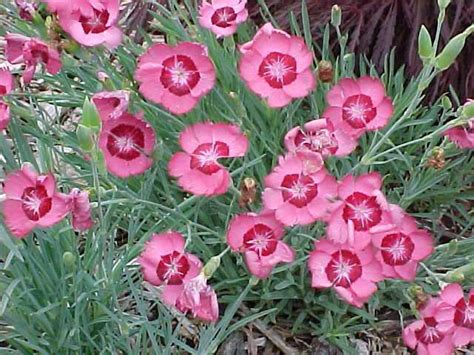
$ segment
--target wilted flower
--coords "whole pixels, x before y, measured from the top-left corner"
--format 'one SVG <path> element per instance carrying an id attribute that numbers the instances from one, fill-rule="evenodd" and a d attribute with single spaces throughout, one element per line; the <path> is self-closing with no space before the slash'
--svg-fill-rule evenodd
<path id="1" fill-rule="evenodd" d="M 183 42 L 174 47 L 164 44 L 156 44 L 151 47 L 139 58 L 135 78 L 140 84 L 139 91 L 146 98 L 165 107 L 171 112 L 178 115 L 184 114 L 192 110 L 205 95 L 215 86 L 215 70 L 214 65 L 208 56 L 206 47 L 198 43 Z"/>
<path id="2" fill-rule="evenodd" d="M 73 188 L 70 193 L 69 196 L 71 200 L 72 224 L 73 228 L 78 231 L 84 231 L 91 228 L 94 224 L 91 216 L 91 206 L 89 200 L 89 195 L 87 191 L 82 191 L 77 188 Z"/>
<path id="3" fill-rule="evenodd" d="M 9 106 L 0 99 L 0 131 L 1 131 L 7 128 L 8 125 L 10 120 L 10 110 Z"/>
<path id="4" fill-rule="evenodd" d="M 240 51 L 242 55 L 239 65 L 240 76 L 246 83 L 250 90 L 266 100 L 270 107 L 283 107 L 287 105 L 295 98 L 301 98 L 306 96 L 315 88 L 316 82 L 311 67 L 313 59 L 313 55 L 302 38 L 290 35 L 283 31 L 276 29 L 268 22 L 258 31 L 253 40 L 241 46 Z"/>
<path id="5" fill-rule="evenodd" d="M 152 126 L 145 121 L 142 114 L 133 115 L 125 112 L 123 115 L 115 119 L 103 122 L 99 138 L 99 147 L 104 154 L 107 170 L 118 177 L 125 178 L 133 175 L 137 175 L 141 174 L 151 167 L 153 163 L 151 156 L 154 149 L 155 141 L 155 134 Z"/>
<path id="6" fill-rule="evenodd" d="M 109 120 L 117 119 L 127 112 L 129 102 L 130 94 L 127 90 L 120 90 L 118 91 L 112 91 L 110 92 L 106 91 L 97 93 L 92 96 L 92 101 L 96 107 L 100 117 L 103 122 Z"/>
<path id="7" fill-rule="evenodd" d="M 27 37 L 17 34 L 8 34 L 5 36 L 6 42 L 6 46 L 5 51 L 7 60 L 13 64 L 25 63 L 26 67 L 23 76 L 24 83 L 27 84 L 32 80 L 38 64 L 43 63 L 47 71 L 51 74 L 57 74 L 60 70 L 62 66 L 60 56 L 57 50 L 49 46 L 41 40 Z"/>
<path id="8" fill-rule="evenodd" d="M 24 20 L 28 21 L 32 21 L 33 17 L 33 14 L 37 11 L 38 7 L 38 3 L 35 2 L 35 0 L 15 0 L 15 4 L 16 4 L 19 10 L 19 16 Z"/>
<path id="9" fill-rule="evenodd" d="M 38 175 L 31 164 L 25 163 L 20 170 L 17 170 L 7 174 L 4 184 L 4 190 L 6 197 L 1 206 L 1 209 L 4 216 L 5 224 L 14 236 L 20 238 L 24 237 L 35 228 L 40 227 L 49 227 L 61 221 L 70 211 L 69 199 L 66 195 L 56 191 L 56 183 L 53 174 L 43 175 Z"/>
<path id="10" fill-rule="evenodd" d="M 267 278 L 275 265 L 281 262 L 289 263 L 294 260 L 295 254 L 293 250 L 285 243 L 281 239 L 284 234 L 283 225 L 275 219 L 273 212 L 264 212 L 259 214 L 250 213 L 239 215 L 233 218 L 229 225 L 227 236 L 227 242 L 233 251 L 242 252 L 245 257 L 245 261 L 250 272 L 254 275 L 260 278 Z"/>
<path id="11" fill-rule="evenodd" d="M 168 166 L 168 171 L 171 176 L 178 179 L 178 184 L 186 191 L 197 195 L 214 196 L 222 194 L 226 192 L 231 182 L 231 177 L 229 173 L 217 160 L 224 158 L 241 157 L 245 155 L 248 149 L 248 139 L 240 130 L 238 126 L 221 123 L 204 122 L 188 126 L 180 135 L 179 140 L 180 146 L 185 151 L 176 153 L 172 157 Z"/>
<path id="12" fill-rule="evenodd" d="M 248 12 L 246 8 L 247 0 L 210 0 L 210 2 L 204 0 L 199 9 L 199 22 L 201 26 L 210 30 L 216 34 L 218 38 L 224 36 L 229 36 L 236 32 L 239 24 L 243 23 L 248 18 Z"/>

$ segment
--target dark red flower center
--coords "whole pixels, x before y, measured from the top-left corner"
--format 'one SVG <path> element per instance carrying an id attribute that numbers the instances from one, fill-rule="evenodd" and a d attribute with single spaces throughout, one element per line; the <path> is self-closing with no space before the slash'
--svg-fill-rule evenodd
<path id="1" fill-rule="evenodd" d="M 434 317 L 428 317 L 423 319 L 425 323 L 422 328 L 415 331 L 415 335 L 417 339 L 421 342 L 425 344 L 429 344 L 438 343 L 443 340 L 444 336 L 436 327 L 438 323 L 437 322 Z"/>
<path id="2" fill-rule="evenodd" d="M 373 105 L 372 101 L 370 97 L 366 95 L 361 94 L 359 95 L 354 95 L 347 98 L 343 106 L 343 119 L 350 125 L 354 128 L 364 128 L 368 123 L 374 119 L 377 113 L 376 109 Z"/>
<path id="3" fill-rule="evenodd" d="M 286 175 L 281 184 L 282 190 L 283 199 L 294 205 L 299 208 L 303 207 L 310 203 L 318 194 L 318 190 L 317 185 L 310 176 L 304 175 L 294 174 Z"/>
<path id="4" fill-rule="evenodd" d="M 194 62 L 190 57 L 183 55 L 176 55 L 166 59 L 162 62 L 163 67 L 160 80 L 164 87 L 177 96 L 183 96 L 189 94 L 192 89 L 197 85 L 201 77 L 199 72 Z"/>
<path id="5" fill-rule="evenodd" d="M 220 158 L 228 157 L 229 153 L 229 148 L 227 144 L 219 141 L 212 143 L 205 143 L 198 146 L 195 150 L 192 155 L 191 162 L 191 169 L 197 169 L 206 174 L 210 175 L 215 173 L 222 168 L 218 161 L 219 157 Z"/>
<path id="6" fill-rule="evenodd" d="M 212 16 L 211 19 L 212 24 L 218 27 L 225 28 L 231 26 L 236 19 L 237 15 L 232 7 L 223 7 L 218 9 L 217 9 Z"/>
<path id="7" fill-rule="evenodd" d="M 168 284 L 173 285 L 178 285 L 183 283 L 183 279 L 186 275 L 190 268 L 189 262 L 186 256 L 175 251 L 173 253 L 163 256 L 157 266 L 156 271 L 158 278 L 162 281 Z"/>
<path id="8" fill-rule="evenodd" d="M 325 269 L 326 275 L 327 273 L 328 280 L 332 282 L 334 286 L 338 286 L 346 288 L 350 287 L 350 285 L 358 279 L 359 279 L 362 273 L 362 267 L 359 259 L 357 255 L 352 252 L 348 250 L 341 250 L 336 252 L 331 255 L 331 260 L 328 264 Z"/>
<path id="9" fill-rule="evenodd" d="M 295 58 L 287 54 L 276 52 L 272 52 L 266 56 L 262 62 L 259 68 L 259 75 L 264 78 L 271 87 L 276 88 L 281 88 L 286 85 L 291 84 L 295 80 L 297 75 L 296 72 L 297 66 Z"/>
<path id="10" fill-rule="evenodd" d="M 109 20 L 110 15 L 108 11 L 104 9 L 100 11 L 94 8 L 92 17 L 87 17 L 81 14 L 79 21 L 82 25 L 85 34 L 89 34 L 91 33 L 95 34 L 104 32 L 108 28 L 107 24 Z"/>
<path id="11" fill-rule="evenodd" d="M 44 185 L 38 184 L 34 187 L 29 187 L 25 189 L 22 195 L 22 207 L 23 211 L 29 219 L 33 221 L 37 221 L 44 216 L 51 210 L 52 206 L 52 199 L 48 196 L 47 191 Z"/>
<path id="12" fill-rule="evenodd" d="M 7 93 L 7 89 L 6 86 L 2 85 L 0 85 L 0 96 L 5 95 Z"/>
<path id="13" fill-rule="evenodd" d="M 366 231 L 377 224 L 381 221 L 382 213 L 381 207 L 376 200 L 376 196 L 369 196 L 360 192 L 356 192 L 346 198 L 343 213 L 343 218 L 347 223 L 350 219 L 353 222 L 355 231 Z"/>
<path id="14" fill-rule="evenodd" d="M 467 302 L 463 299 L 459 300 L 456 305 L 456 309 L 454 317 L 454 323 L 458 326 L 468 328 L 474 330 L 474 295 L 469 297 L 469 301 Z"/>
<path id="15" fill-rule="evenodd" d="M 277 246 L 278 240 L 277 240 L 273 230 L 269 226 L 260 223 L 255 225 L 249 230 L 244 234 L 244 245 L 245 249 L 254 251 L 260 256 L 267 256 L 273 253 Z"/>
<path id="16" fill-rule="evenodd" d="M 130 161 L 139 157 L 145 145 L 145 137 L 143 132 L 138 127 L 126 124 L 119 124 L 119 125 L 111 129 L 107 139 L 107 149 L 112 156 L 129 161 Z"/>
<path id="17" fill-rule="evenodd" d="M 415 247 L 410 237 L 402 233 L 392 233 L 394 234 L 389 234 L 383 237 L 381 248 L 381 252 L 385 263 L 392 266 L 405 265 L 411 258 Z"/>
<path id="18" fill-rule="evenodd" d="M 337 151 L 338 147 L 338 143 L 333 133 L 327 129 L 322 129 L 315 131 L 307 131 L 299 130 L 295 138 L 295 145 L 298 147 L 303 147 L 312 151 L 317 152 L 325 156 L 333 154 Z"/>
<path id="19" fill-rule="evenodd" d="M 47 64 L 49 61 L 49 54 L 48 47 L 45 45 L 40 43 L 36 43 L 34 44 L 33 44 L 30 51 L 32 56 L 33 60 L 37 62 L 41 62 Z"/>

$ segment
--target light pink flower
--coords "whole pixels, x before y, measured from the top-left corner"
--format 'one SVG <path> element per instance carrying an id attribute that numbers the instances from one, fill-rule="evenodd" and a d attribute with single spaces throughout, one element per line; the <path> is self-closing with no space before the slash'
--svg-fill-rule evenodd
<path id="1" fill-rule="evenodd" d="M 0 69 L 0 97 L 1 97 L 8 94 L 13 90 L 14 86 L 14 78 L 12 74 L 8 70 L 4 69 Z"/>
<path id="2" fill-rule="evenodd" d="M 474 118 L 471 118 L 465 126 L 456 127 L 450 128 L 444 131 L 442 134 L 446 136 L 461 149 L 474 149 Z"/>
<path id="3" fill-rule="evenodd" d="M 35 2 L 35 0 L 15 0 L 15 3 L 19 10 L 19 16 L 24 20 L 28 21 L 32 21 L 33 18 L 33 14 L 37 11 L 38 7 L 38 3 Z"/>
<path id="4" fill-rule="evenodd" d="M 227 190 L 232 180 L 228 171 L 217 160 L 224 158 L 241 157 L 245 155 L 248 149 L 248 139 L 240 130 L 238 126 L 221 123 L 204 122 L 188 126 L 180 135 L 179 140 L 180 146 L 185 151 L 176 153 L 172 156 L 168 166 L 168 171 L 171 176 L 178 179 L 178 185 L 186 191 L 196 195 L 214 196 L 224 194 Z"/>
<path id="5" fill-rule="evenodd" d="M 302 159 L 300 155 L 286 155 L 288 156 L 279 158 L 279 164 L 269 175 L 265 177 L 265 189 L 263 195 L 263 202 L 266 209 L 275 211 L 275 218 L 287 226 L 311 224 L 317 220 L 324 220 L 331 211 L 333 206 L 333 201 L 337 194 L 337 184 L 335 178 L 327 173 L 326 169 L 317 162 L 313 168 L 311 163 L 311 159 L 307 160 Z"/>
<path id="6" fill-rule="evenodd" d="M 199 17 L 198 19 L 201 26 L 210 30 L 216 34 L 218 38 L 224 36 L 229 36 L 233 34 L 237 31 L 238 25 L 246 21 L 248 14 L 246 7 L 247 0 L 212 0 L 209 2 L 204 0 L 199 9 Z"/>
<path id="7" fill-rule="evenodd" d="M 433 253 L 433 240 L 430 234 L 425 229 L 418 229 L 415 219 L 402 211 L 398 206 L 390 205 L 390 209 L 393 211 L 392 217 L 394 228 L 391 230 L 375 234 L 371 236 L 373 243 L 377 250 L 376 256 L 382 265 L 383 275 L 386 277 L 403 279 L 409 281 L 415 280 L 418 263 Z"/>
<path id="8" fill-rule="evenodd" d="M 87 191 L 82 191 L 77 188 L 73 188 L 68 196 L 71 200 L 72 222 L 73 228 L 77 231 L 84 231 L 90 229 L 94 223 L 91 216 L 91 206 L 89 200 L 89 195 Z"/>
<path id="9" fill-rule="evenodd" d="M 129 103 L 130 93 L 125 90 L 121 90 L 117 91 L 108 92 L 106 91 L 97 93 L 92 96 L 92 101 L 96 107 L 102 122 L 109 120 L 117 119 L 127 112 L 128 107 Z"/>
<path id="10" fill-rule="evenodd" d="M 319 288 L 327 288 L 331 287 L 347 302 L 357 307 L 362 307 L 378 289 L 376 283 L 383 279 L 380 263 L 375 259 L 374 252 L 371 246 L 362 250 L 355 250 L 347 244 L 337 244 L 328 240 L 319 240 L 315 242 L 315 249 L 311 252 L 308 263 L 309 268 L 312 274 L 312 287 Z"/>
<path id="11" fill-rule="evenodd" d="M 58 13 L 65 11 L 70 12 L 80 10 L 84 12 L 88 12 L 91 11 L 91 3 L 92 1 L 96 4 L 98 3 L 94 0 L 78 0 L 73 1 L 55 0 L 42 0 L 42 2 L 47 3 L 48 7 L 48 11 Z"/>
<path id="12" fill-rule="evenodd" d="M 8 173 L 4 183 L 4 192 L 7 198 L 3 202 L 1 208 L 6 225 L 13 235 L 19 238 L 24 237 L 35 228 L 40 227 L 44 228 L 52 226 L 62 220 L 70 212 L 69 199 L 66 195 L 56 191 L 56 183 L 53 174 L 43 175 L 38 175 L 30 164 L 24 163 L 21 169 Z"/>
<path id="13" fill-rule="evenodd" d="M 154 149 L 155 141 L 155 134 L 152 126 L 145 121 L 142 114 L 133 115 L 128 113 L 125 113 L 118 118 L 103 122 L 99 138 L 99 147 L 104 154 L 107 170 L 111 173 L 119 177 L 124 178 L 134 175 L 140 175 L 152 166 L 153 162 L 151 155 Z"/>
<path id="14" fill-rule="evenodd" d="M 288 105 L 293 99 L 306 97 L 316 86 L 315 78 L 311 67 L 313 59 L 313 54 L 307 47 L 303 39 L 296 36 L 291 36 L 285 32 L 274 28 L 271 24 L 267 22 L 257 33 L 252 41 L 246 43 L 240 47 L 241 57 L 239 65 L 240 75 L 251 91 L 265 99 L 270 107 L 278 108 Z"/>
<path id="15" fill-rule="evenodd" d="M 139 57 L 135 78 L 140 84 L 139 91 L 145 98 L 162 105 L 171 112 L 178 115 L 184 114 L 192 110 L 198 103 L 214 86 L 216 77 L 214 65 L 208 56 L 206 47 L 198 43 L 183 42 L 173 47 L 166 44 L 156 44 L 149 48 L 146 53 Z"/>
<path id="16" fill-rule="evenodd" d="M 190 311 L 194 316 L 206 321 L 214 322 L 218 320 L 219 312 L 217 296 L 213 288 L 207 284 L 207 279 L 202 273 L 191 280 L 184 283 L 184 288 L 177 300 L 177 307 L 180 311 L 185 312 Z"/>
<path id="17" fill-rule="evenodd" d="M 152 238 L 146 243 L 143 251 L 138 259 L 142 272 L 144 276 L 144 280 L 156 286 L 164 286 L 161 295 L 163 302 L 175 308 L 177 300 L 184 290 L 184 284 L 191 281 L 200 273 L 202 266 L 201 261 L 195 256 L 184 251 L 185 241 L 181 234 L 173 231 L 159 234 L 153 234 Z"/>
<path id="18" fill-rule="evenodd" d="M 9 106 L 0 99 L 0 131 L 1 131 L 7 128 L 8 125 L 10 120 L 10 110 Z"/>
<path id="19" fill-rule="evenodd" d="M 286 135 L 284 141 L 286 149 L 290 152 L 309 151 L 319 153 L 324 157 L 335 155 L 339 157 L 349 155 L 357 147 L 357 140 L 346 134 L 342 131 L 334 127 L 333 123 L 329 120 L 323 118 L 308 122 L 304 125 L 304 129 L 298 126 L 290 130 Z"/>
<path id="20" fill-rule="evenodd" d="M 50 8 L 58 13 L 60 26 L 77 42 L 85 46 L 92 47 L 101 45 L 105 45 L 110 49 L 117 47 L 122 40 L 122 32 L 117 25 L 119 14 L 120 0 L 91 0 L 87 2 L 81 0 L 75 4 L 64 5 L 58 4 L 54 1 L 49 2 Z"/>
<path id="21" fill-rule="evenodd" d="M 30 38 L 17 34 L 8 34 L 5 36 L 6 42 L 6 58 L 10 63 L 15 64 L 25 63 L 26 67 L 23 76 L 23 81 L 27 84 L 32 80 L 38 64 L 43 63 L 47 71 L 51 74 L 56 74 L 61 70 L 62 64 L 58 51 L 39 39 Z"/>
<path id="22" fill-rule="evenodd" d="M 392 211 L 384 195 L 380 190 L 382 185 L 382 177 L 377 173 L 371 173 L 355 177 L 351 175 L 347 175 L 338 186 L 338 195 L 340 199 L 337 207 L 332 214 L 329 220 L 329 225 L 327 229 L 328 238 L 339 243 L 347 243 L 353 246 L 357 249 L 364 249 L 371 241 L 371 235 L 374 233 L 380 233 L 391 230 L 394 226 L 392 219 L 392 213 L 397 213 L 399 210 Z"/>
<path id="23" fill-rule="evenodd" d="M 440 302 L 437 306 L 438 310 L 436 313 L 435 318 L 439 323 L 438 328 L 444 333 L 448 333 L 452 331 L 452 338 L 455 346 L 464 346 L 470 343 L 474 343 L 474 288 L 470 290 L 470 291 L 466 299 L 462 288 L 459 284 L 450 284 L 443 289 L 440 295 Z"/>
<path id="24" fill-rule="evenodd" d="M 246 263 L 249 270 L 252 274 L 262 279 L 268 277 L 275 265 L 281 262 L 289 263 L 294 260 L 295 254 L 293 250 L 285 243 L 281 239 L 284 234 L 283 225 L 275 219 L 273 212 L 266 212 L 259 214 L 249 213 L 235 216 L 230 223 L 227 234 L 227 242 L 233 251 L 244 253 Z"/>
<path id="25" fill-rule="evenodd" d="M 388 123 L 393 111 L 393 106 L 391 98 L 387 97 L 382 82 L 378 79 L 367 76 L 357 79 L 345 78 L 340 80 L 326 95 L 326 99 L 329 106 L 322 115 L 333 122 L 334 126 L 355 138 L 357 138 L 367 131 L 374 131 L 382 128 Z"/>
<path id="26" fill-rule="evenodd" d="M 434 318 L 438 310 L 437 305 L 438 300 L 433 298 L 432 297 L 420 312 L 421 320 L 416 320 L 403 330 L 403 339 L 406 345 L 412 349 L 416 349 L 418 355 L 452 355 L 454 351 L 454 346 L 451 333 L 445 333 L 440 328 L 440 323 Z"/>

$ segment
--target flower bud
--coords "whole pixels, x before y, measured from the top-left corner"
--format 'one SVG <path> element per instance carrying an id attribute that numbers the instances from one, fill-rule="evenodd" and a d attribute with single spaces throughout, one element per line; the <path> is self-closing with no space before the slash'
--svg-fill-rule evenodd
<path id="1" fill-rule="evenodd" d="M 445 70 L 451 66 L 457 58 L 460 53 L 464 47 L 467 34 L 465 33 L 461 33 L 451 39 L 442 51 L 436 58 L 436 66 L 441 70 Z"/>
<path id="2" fill-rule="evenodd" d="M 206 278 L 207 279 L 211 278 L 212 276 L 219 267 L 221 258 L 220 256 L 214 256 L 206 263 L 207 264 L 203 267 L 202 272 Z"/>
<path id="3" fill-rule="evenodd" d="M 95 106 L 90 102 L 88 98 L 86 98 L 83 105 L 82 116 L 81 121 L 80 119 L 80 124 L 90 129 L 94 133 L 98 133 L 100 129 L 100 124 L 101 124 L 99 115 Z"/>
<path id="4" fill-rule="evenodd" d="M 67 251 L 63 255 L 63 262 L 66 267 L 67 270 L 73 270 L 76 262 L 76 258 L 72 253 Z"/>
<path id="5" fill-rule="evenodd" d="M 331 83 L 333 79 L 333 67 L 331 62 L 323 60 L 321 60 L 318 64 L 318 77 L 321 82 L 327 83 Z"/>
<path id="6" fill-rule="evenodd" d="M 452 103 L 448 96 L 443 96 L 442 99 L 442 105 L 445 110 L 448 110 L 452 108 Z"/>
<path id="7" fill-rule="evenodd" d="M 438 5 L 440 9 L 440 10 L 444 10 L 448 7 L 451 2 L 451 0 L 438 0 Z"/>
<path id="8" fill-rule="evenodd" d="M 419 35 L 418 38 L 418 51 L 419 55 L 422 60 L 429 58 L 433 55 L 433 47 L 431 38 L 429 33 L 427 29 L 423 24 L 420 29 Z"/>
<path id="9" fill-rule="evenodd" d="M 76 134 L 79 144 L 79 145 L 83 151 L 87 152 L 91 152 L 94 148 L 94 136 L 91 129 L 80 124 L 79 124 L 76 130 Z"/>
<path id="10" fill-rule="evenodd" d="M 341 19 L 342 13 L 341 15 L 341 10 L 340 6 L 336 5 L 333 5 L 331 12 L 331 25 L 335 27 L 339 27 L 341 23 Z"/>
<path id="11" fill-rule="evenodd" d="M 474 117 L 474 100 L 469 100 L 463 105 L 462 110 L 462 115 L 467 118 L 471 118 Z"/>

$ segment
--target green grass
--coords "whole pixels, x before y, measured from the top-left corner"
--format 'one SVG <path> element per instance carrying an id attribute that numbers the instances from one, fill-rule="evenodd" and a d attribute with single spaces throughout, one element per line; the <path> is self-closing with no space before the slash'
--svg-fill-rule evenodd
<path id="1" fill-rule="evenodd" d="M 77 187 L 90 190 L 97 225 L 93 230 L 79 235 L 74 233 L 69 222 L 65 221 L 48 230 L 39 230 L 24 240 L 14 240 L 0 222 L 0 351 L 47 354 L 164 354 L 178 352 L 204 354 L 215 352 L 228 335 L 256 319 L 272 324 L 282 324 L 295 334 L 308 334 L 336 345 L 349 354 L 354 348 L 350 341 L 358 331 L 377 327 L 381 316 L 390 310 L 402 320 L 414 315 L 413 284 L 399 281 L 385 281 L 379 284 L 379 291 L 363 309 L 355 309 L 338 300 L 332 291 L 316 292 L 310 288 L 306 259 L 314 240 L 323 237 L 324 225 L 289 228 L 285 239 L 297 252 L 295 263 L 278 266 L 268 280 L 253 282 L 239 255 L 227 253 L 210 282 L 218 293 L 222 317 L 215 325 L 197 325 L 198 338 L 192 341 L 185 336 L 189 321 L 171 312 L 158 301 L 157 291 L 143 284 L 136 258 L 152 233 L 174 229 L 186 236 L 188 250 L 206 261 L 226 249 L 225 232 L 230 218 L 239 212 L 237 188 L 244 177 L 255 177 L 261 191 L 264 177 L 276 163 L 277 156 L 283 153 L 282 138 L 288 130 L 320 115 L 325 107 L 324 96 L 331 85 L 319 83 L 317 90 L 304 100 L 298 100 L 282 110 L 272 110 L 247 90 L 237 74 L 238 44 L 250 39 L 256 31 L 251 22 L 242 26 L 235 37 L 220 42 L 210 33 L 196 26 L 195 3 L 186 0 L 183 8 L 170 0 L 170 10 L 161 7 L 153 16 L 157 28 L 165 34 L 168 42 L 191 40 L 205 43 L 216 66 L 218 84 L 192 113 L 178 118 L 138 96 L 133 76 L 137 58 L 152 42 L 147 33 L 145 48 L 126 38 L 112 57 L 101 49 L 83 49 L 74 55 L 63 53 L 63 70 L 56 76 L 37 74 L 47 91 L 37 89 L 34 85 L 16 90 L 11 99 L 12 119 L 7 136 L 0 133 L 0 159 L 6 172 L 17 169 L 22 162 L 32 162 L 41 172 L 54 171 L 62 192 Z M 387 55 L 384 73 L 377 73 L 368 61 L 342 49 L 342 56 L 336 57 L 330 53 L 328 35 L 323 43 L 313 43 L 304 10 L 302 19 L 293 17 L 293 32 L 302 35 L 318 57 L 334 62 L 336 78 L 368 74 L 380 76 L 395 104 L 395 112 L 390 125 L 383 130 L 363 136 L 357 150 L 348 158 L 328 160 L 328 169 L 339 178 L 348 173 L 380 172 L 384 177 L 385 192 L 390 202 L 400 204 L 432 232 L 438 243 L 435 254 L 419 270 L 416 283 L 429 293 L 437 291 L 447 272 L 474 261 L 473 219 L 472 215 L 474 158 L 466 151 L 461 151 L 439 134 L 457 115 L 456 110 L 460 103 L 453 92 L 429 106 L 424 105 L 424 91 L 439 71 L 428 63 L 417 77 L 407 78 L 402 69 L 395 68 L 395 51 Z M 99 70 L 108 73 L 113 88 L 133 90 L 131 111 L 143 111 L 148 122 L 155 128 L 158 140 L 154 167 L 141 176 L 123 180 L 108 175 L 85 159 L 76 137 L 73 117 L 78 116 L 84 100 L 103 88 L 96 75 Z M 178 150 L 177 137 L 185 125 L 205 119 L 237 123 L 247 134 L 251 143 L 247 157 L 228 162 L 236 187 L 223 196 L 209 199 L 185 195 L 168 176 L 166 166 L 171 154 Z M 11 16 L 12 6 L 0 7 L 8 15 L 0 13 L 0 36 L 7 31 L 39 36 L 40 30 Z M 443 169 L 437 170 L 425 166 L 427 158 L 438 146 L 444 149 L 447 162 Z M 237 310 L 244 303 L 251 311 L 243 317 Z M 451 101 L 453 108 L 441 103 Z M 345 43 L 342 33 L 338 41 Z"/>

